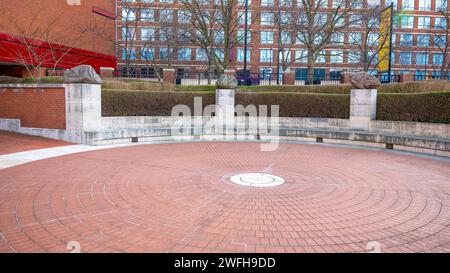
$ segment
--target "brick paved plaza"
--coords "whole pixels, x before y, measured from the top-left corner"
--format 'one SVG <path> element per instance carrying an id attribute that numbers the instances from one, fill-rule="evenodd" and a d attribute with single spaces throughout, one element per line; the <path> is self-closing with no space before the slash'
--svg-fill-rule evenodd
<path id="1" fill-rule="evenodd" d="M 75 154 L 38 161 L 0 170 L 0 252 L 69 252 L 66 247 L 69 241 L 79 242 L 82 252 L 319 252 L 364 252 L 376 245 L 383 252 L 450 252 L 450 162 L 396 153 L 320 145 L 296 144 L 282 144 L 276 152 L 260 152 L 258 143 L 208 143 L 188 143 L 141 145 Z M 261 172 L 276 175 L 286 179 L 284 184 L 268 188 L 259 188 L 233 184 L 228 179 L 237 173 Z"/>

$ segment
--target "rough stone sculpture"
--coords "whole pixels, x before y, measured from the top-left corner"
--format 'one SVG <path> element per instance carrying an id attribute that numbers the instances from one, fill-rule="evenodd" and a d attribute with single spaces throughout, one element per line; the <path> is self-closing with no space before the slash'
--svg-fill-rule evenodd
<path id="1" fill-rule="evenodd" d="M 234 76 L 228 75 L 223 75 L 217 80 L 216 85 L 218 89 L 234 89 L 236 88 L 238 84 L 237 80 Z"/>
<path id="2" fill-rule="evenodd" d="M 103 82 L 100 77 L 93 68 L 89 65 L 82 65 L 69 69 L 68 69 L 64 71 L 64 82 L 67 83 L 82 83 L 99 84 L 103 83 Z"/>
<path id="3" fill-rule="evenodd" d="M 375 77 L 365 72 L 356 72 L 358 73 L 354 73 L 351 75 L 351 79 L 350 81 L 353 87 L 357 89 L 375 89 L 381 85 L 380 81 Z"/>

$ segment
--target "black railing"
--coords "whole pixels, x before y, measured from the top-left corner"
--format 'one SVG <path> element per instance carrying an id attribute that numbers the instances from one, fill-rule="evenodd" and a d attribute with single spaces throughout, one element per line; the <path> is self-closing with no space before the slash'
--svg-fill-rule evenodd
<path id="1" fill-rule="evenodd" d="M 176 75 L 176 84 L 179 85 L 214 85 L 219 77 L 219 76 L 216 72 L 209 73 L 209 78 L 207 72 L 184 72 L 184 73 Z"/>
<path id="2" fill-rule="evenodd" d="M 414 75 L 414 81 L 434 80 L 450 80 L 450 75 L 446 76 L 438 75 L 434 75 L 426 74 L 428 75 L 422 74 L 418 74 Z"/>
<path id="3" fill-rule="evenodd" d="M 391 75 L 390 79 L 389 80 L 389 76 L 385 74 L 380 74 L 382 75 L 376 75 L 376 76 L 380 81 L 383 84 L 392 83 L 396 83 L 400 82 L 400 75 Z"/>

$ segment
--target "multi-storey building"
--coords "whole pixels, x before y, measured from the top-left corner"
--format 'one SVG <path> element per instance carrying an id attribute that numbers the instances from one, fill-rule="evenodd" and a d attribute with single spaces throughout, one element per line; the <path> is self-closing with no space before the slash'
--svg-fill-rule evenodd
<path id="1" fill-rule="evenodd" d="M 176 4 L 176 0 L 128 0 L 119 2 L 117 6 L 119 17 L 117 26 L 118 46 L 118 69 L 123 75 L 132 76 L 152 77 L 154 70 L 166 67 L 176 68 L 178 76 L 188 72 L 198 72 L 205 71 L 206 59 L 203 50 L 188 41 L 177 42 L 164 36 L 161 29 L 163 24 L 182 30 L 183 18 L 180 6 Z M 449 7 L 447 0 L 393 0 L 395 15 L 392 42 L 392 69 L 395 74 L 407 73 L 417 75 L 441 75 L 442 64 L 450 58 L 445 58 L 447 43 L 449 17 L 448 13 Z M 280 36 L 273 19 L 276 12 L 288 13 L 292 10 L 300 8 L 301 0 L 249 0 L 248 16 L 252 22 L 249 27 L 247 60 L 249 72 L 262 74 L 275 72 L 280 67 L 278 63 Z M 315 76 L 321 78 L 328 74 L 331 78 L 340 78 L 341 72 L 359 70 L 363 69 L 359 57 L 349 44 L 361 30 L 361 25 L 351 23 L 346 30 L 335 34 L 333 39 L 337 40 L 334 46 L 327 47 L 315 61 Z M 295 35 L 291 35 L 288 40 L 290 41 L 289 68 L 295 70 L 297 80 L 306 77 L 306 60 L 298 57 L 306 54 L 305 45 L 295 40 Z M 230 48 L 228 69 L 242 70 L 244 66 L 244 38 L 240 40 Z M 384 8 L 391 4 L 391 0 L 365 0 L 354 7 L 352 13 L 376 7 Z M 324 1 L 322 13 L 333 8 L 334 0 Z M 244 20 L 240 20 L 236 35 L 241 35 L 244 31 Z M 126 22 L 130 15 L 137 23 L 131 26 Z M 377 65 L 373 64 L 368 71 L 377 73 Z M 205 8 L 214 1 L 203 0 Z M 244 5 L 238 5 L 238 9 L 242 14 Z M 378 36 L 378 29 L 373 35 Z M 280 7 L 277 11 L 273 7 Z"/>
<path id="2" fill-rule="evenodd" d="M 48 70 L 60 70 L 83 64 L 89 64 L 100 73 L 102 67 L 112 69 L 116 69 L 115 38 L 115 2 L 110 0 L 42 0 L 38 1 L 32 0 L 16 1 L 0 0 L 0 10 L 2 14 L 0 18 L 0 75 L 25 76 L 30 74 L 44 76 Z"/>

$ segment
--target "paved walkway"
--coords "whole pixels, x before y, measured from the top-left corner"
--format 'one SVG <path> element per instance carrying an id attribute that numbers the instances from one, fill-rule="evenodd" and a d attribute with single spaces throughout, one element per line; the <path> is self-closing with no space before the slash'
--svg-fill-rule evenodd
<path id="1" fill-rule="evenodd" d="M 80 247 L 82 252 L 212 252 L 217 251 L 256 252 L 363 252 L 374 248 L 386 252 L 450 252 L 450 163 L 394 153 L 318 145 L 282 144 L 276 152 L 260 152 L 258 143 L 224 143 L 208 142 L 129 146 L 67 155 L 34 162 L 0 170 L 0 252 L 68 252 L 67 245 Z M 284 184 L 270 188 L 256 188 L 230 183 L 229 176 L 250 172 L 262 172 L 279 176 L 287 180 Z"/>
<path id="2" fill-rule="evenodd" d="M 0 155 L 20 152 L 38 149 L 55 147 L 71 145 L 71 143 L 39 137 L 9 132 L 0 130 Z"/>

